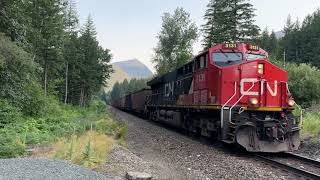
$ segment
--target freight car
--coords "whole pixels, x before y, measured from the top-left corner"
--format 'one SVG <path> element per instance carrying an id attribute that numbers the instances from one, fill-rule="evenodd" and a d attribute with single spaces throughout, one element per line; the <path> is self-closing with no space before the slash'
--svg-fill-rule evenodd
<path id="1" fill-rule="evenodd" d="M 292 112 L 295 103 L 288 87 L 288 74 L 280 68 L 269 62 L 268 53 L 257 46 L 243 43 L 228 43 L 224 44 L 219 44 L 196 56 L 190 62 L 171 72 L 155 78 L 148 82 L 152 92 L 149 96 L 143 98 L 144 103 L 138 104 L 144 106 L 139 109 L 145 109 L 144 113 L 152 120 L 159 121 L 208 137 L 214 137 L 226 143 L 237 144 L 252 152 L 281 152 L 297 150 L 300 145 L 300 141 L 298 121 L 293 117 Z M 119 103 L 122 108 L 127 105 Z"/>
<path id="2" fill-rule="evenodd" d="M 151 93 L 151 89 L 144 88 L 144 89 L 139 90 L 128 94 L 123 97 L 112 102 L 112 106 L 113 106 L 119 109 L 132 112 L 143 116 L 146 116 L 147 112 L 146 106 L 147 98 L 150 97 Z"/>

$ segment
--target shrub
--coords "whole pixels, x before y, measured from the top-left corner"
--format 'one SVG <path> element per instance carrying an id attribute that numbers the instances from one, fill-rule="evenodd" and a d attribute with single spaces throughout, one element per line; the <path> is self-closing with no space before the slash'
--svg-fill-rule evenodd
<path id="1" fill-rule="evenodd" d="M 314 113 L 307 112 L 304 118 L 302 128 L 303 126 L 303 131 L 302 131 L 304 136 L 310 136 L 316 139 L 317 138 L 320 136 L 320 112 Z"/>
<path id="2" fill-rule="evenodd" d="M 25 145 L 22 140 L 20 136 L 15 132 L 10 129 L 0 129 L 0 135 L 1 133 L 0 140 L 0 158 L 9 158 L 18 157 L 25 154 Z"/>
<path id="3" fill-rule="evenodd" d="M 5 99 L 16 107 L 22 110 L 23 114 L 30 115 L 37 114 L 37 111 L 41 109 L 43 101 L 41 99 L 44 94 L 41 91 L 37 82 L 38 81 L 37 76 L 40 68 L 38 64 L 34 62 L 30 54 L 29 54 L 12 42 L 2 34 L 0 34 L 0 94 L 0 98 Z"/>
<path id="4" fill-rule="evenodd" d="M 320 71 L 316 67 L 306 64 L 301 64 L 299 65 L 291 63 L 287 64 L 285 68 L 288 72 L 289 76 L 289 86 L 292 93 L 297 102 L 303 105 L 304 107 L 312 105 L 314 103 L 318 103 L 320 100 Z"/>
<path id="5" fill-rule="evenodd" d="M 308 64 L 303 64 L 287 63 L 285 67 L 282 68 L 288 72 L 289 78 L 288 82 L 290 90 L 297 103 L 302 105 L 305 108 L 317 103 L 320 102 L 320 70 L 317 68 Z M 273 59 L 274 60 L 270 60 L 275 64 L 280 67 L 282 67 L 282 63 L 278 61 Z"/>
<path id="6" fill-rule="evenodd" d="M 22 115 L 19 110 L 18 108 L 14 107 L 5 100 L 1 99 L 0 100 L 0 128 L 2 128 L 6 125 L 11 123 L 15 123 L 22 119 Z"/>

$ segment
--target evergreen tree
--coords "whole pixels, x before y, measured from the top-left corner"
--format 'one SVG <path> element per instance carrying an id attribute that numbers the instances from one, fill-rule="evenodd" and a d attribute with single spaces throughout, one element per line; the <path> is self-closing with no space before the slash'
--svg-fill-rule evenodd
<path id="1" fill-rule="evenodd" d="M 165 13 L 162 18 L 163 22 L 162 24 L 162 28 L 158 36 L 158 42 L 157 46 L 154 50 L 154 56 L 153 61 L 158 74 L 162 74 L 172 70 L 180 66 L 185 63 L 192 58 L 192 48 L 193 44 L 197 37 L 197 28 L 195 24 L 190 19 L 190 15 L 185 10 L 181 8 L 177 8 L 173 14 Z"/>
<path id="2" fill-rule="evenodd" d="M 268 28 L 265 28 L 262 32 L 259 38 L 258 39 L 258 43 L 260 47 L 266 50 L 267 50 L 267 49 L 269 45 L 269 40 L 270 40 Z"/>
<path id="3" fill-rule="evenodd" d="M 79 79 L 78 79 L 80 90 L 79 103 L 80 107 L 86 105 L 91 98 L 94 93 L 99 91 L 102 86 L 106 84 L 106 80 L 110 75 L 112 68 L 110 64 L 111 56 L 109 49 L 104 49 L 100 47 L 96 38 L 96 32 L 92 18 L 89 16 L 85 24 L 81 30 L 80 43 L 80 47 L 81 55 L 78 62 L 77 62 L 80 67 L 79 72 Z"/>
<path id="4" fill-rule="evenodd" d="M 134 78 L 129 81 L 126 78 L 122 83 L 116 82 L 114 85 L 110 93 L 110 99 L 112 102 L 112 100 L 116 100 L 120 98 L 125 96 L 125 95 L 142 89 L 147 87 L 147 83 L 148 79 L 136 79 Z M 105 97 L 108 98 L 109 98 L 109 97 Z"/>
<path id="5" fill-rule="evenodd" d="M 285 26 L 283 30 L 283 31 L 285 35 L 282 39 L 281 42 L 282 47 L 280 48 L 282 54 L 285 53 L 286 59 L 290 60 L 291 61 L 299 62 L 301 58 L 302 57 L 299 57 L 300 52 L 298 52 L 302 49 L 300 47 L 301 42 L 299 37 L 300 35 L 299 30 L 300 32 L 300 24 L 298 20 L 294 23 L 291 19 L 291 16 L 289 15 Z"/>
<path id="6" fill-rule="evenodd" d="M 278 40 L 274 31 L 272 29 L 271 35 L 270 33 L 267 49 L 267 51 L 273 55 L 276 55 L 277 54 L 278 44 Z"/>
<path id="7" fill-rule="evenodd" d="M 203 44 L 204 48 L 208 48 L 218 43 L 234 41 L 251 41 L 256 38 L 259 33 L 259 27 L 254 24 L 254 17 L 255 17 L 253 5 L 247 1 L 249 0 L 211 0 L 207 6 L 207 9 L 204 18 L 206 22 L 202 27 L 202 29 L 204 36 Z"/>
<path id="8" fill-rule="evenodd" d="M 111 100 L 116 100 L 120 98 L 122 93 L 121 90 L 121 88 L 119 82 L 116 82 L 114 85 L 110 94 L 111 98 Z"/>
<path id="9" fill-rule="evenodd" d="M 278 40 L 274 31 L 272 30 L 270 35 L 269 32 L 267 28 L 265 28 L 262 32 L 257 41 L 257 44 L 262 48 L 267 51 L 267 52 L 273 56 L 276 56 L 278 51 Z"/>
<path id="10" fill-rule="evenodd" d="M 29 0 L 26 15 L 30 17 L 31 19 L 30 27 L 28 27 L 28 32 L 27 36 L 28 42 L 32 43 L 32 48 L 31 52 L 35 55 L 35 60 L 40 64 L 43 70 L 42 76 L 42 80 L 45 93 L 47 95 L 48 91 L 53 93 L 56 84 L 60 78 L 58 74 L 59 70 L 63 67 L 62 54 L 63 43 L 64 37 L 64 11 L 66 4 L 63 0 L 45 0 L 41 1 L 35 0 Z"/>
<path id="11" fill-rule="evenodd" d="M 64 75 L 65 73 L 64 82 L 64 88 L 63 88 L 59 91 L 62 92 L 64 97 L 64 103 L 68 103 L 68 97 L 70 89 L 69 87 L 70 81 L 70 74 L 72 74 L 72 76 L 76 76 L 77 71 L 71 71 L 70 73 L 70 65 L 73 66 L 72 70 L 76 70 L 75 69 L 74 65 L 78 62 L 75 61 L 79 58 L 78 57 L 79 54 L 77 44 L 78 46 L 78 26 L 79 26 L 78 22 L 79 22 L 75 7 L 75 4 L 73 0 L 69 0 L 68 6 L 65 10 L 65 38 L 64 47 L 63 51 L 65 68 L 63 69 L 65 70 Z"/>
<path id="12" fill-rule="evenodd" d="M 20 0 L 1 0 L 0 3 L 0 32 L 4 33 L 11 38 L 12 41 L 25 42 L 26 35 L 27 29 L 29 25 L 30 18 L 29 16 L 25 16 L 26 11 L 26 7 L 28 3 L 28 1 Z"/>

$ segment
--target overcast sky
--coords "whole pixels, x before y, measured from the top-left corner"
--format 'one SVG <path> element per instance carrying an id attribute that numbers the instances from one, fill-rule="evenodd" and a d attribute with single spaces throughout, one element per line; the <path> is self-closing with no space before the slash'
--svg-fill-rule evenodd
<path id="1" fill-rule="evenodd" d="M 153 50 L 157 42 L 156 36 L 160 30 L 162 21 L 161 18 L 164 12 L 173 12 L 176 7 L 182 7 L 190 13 L 192 19 L 199 27 L 203 22 L 203 17 L 206 6 L 209 0 L 76 0 L 79 15 L 81 24 L 86 20 L 88 14 L 91 14 L 96 26 L 99 41 L 102 46 L 111 50 L 114 58 L 112 62 L 136 58 L 143 62 L 152 70 L 154 70 L 151 61 Z M 256 10 L 256 24 L 263 30 L 266 26 L 270 30 L 278 31 L 282 29 L 289 13 L 294 19 L 298 18 L 302 21 L 306 15 L 310 14 L 320 7 L 320 0 L 250 0 Z M 197 42 L 194 47 L 194 52 L 201 50 L 200 42 Z"/>

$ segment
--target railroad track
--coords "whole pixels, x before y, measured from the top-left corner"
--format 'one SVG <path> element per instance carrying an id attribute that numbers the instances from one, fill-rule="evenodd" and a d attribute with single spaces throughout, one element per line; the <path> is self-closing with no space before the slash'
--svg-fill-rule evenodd
<path id="1" fill-rule="evenodd" d="M 255 157 L 262 161 L 286 171 L 294 174 L 299 177 L 307 179 L 315 179 L 320 180 L 320 161 L 318 161 L 299 155 L 292 153 L 282 153 L 278 154 L 256 154 Z"/>

